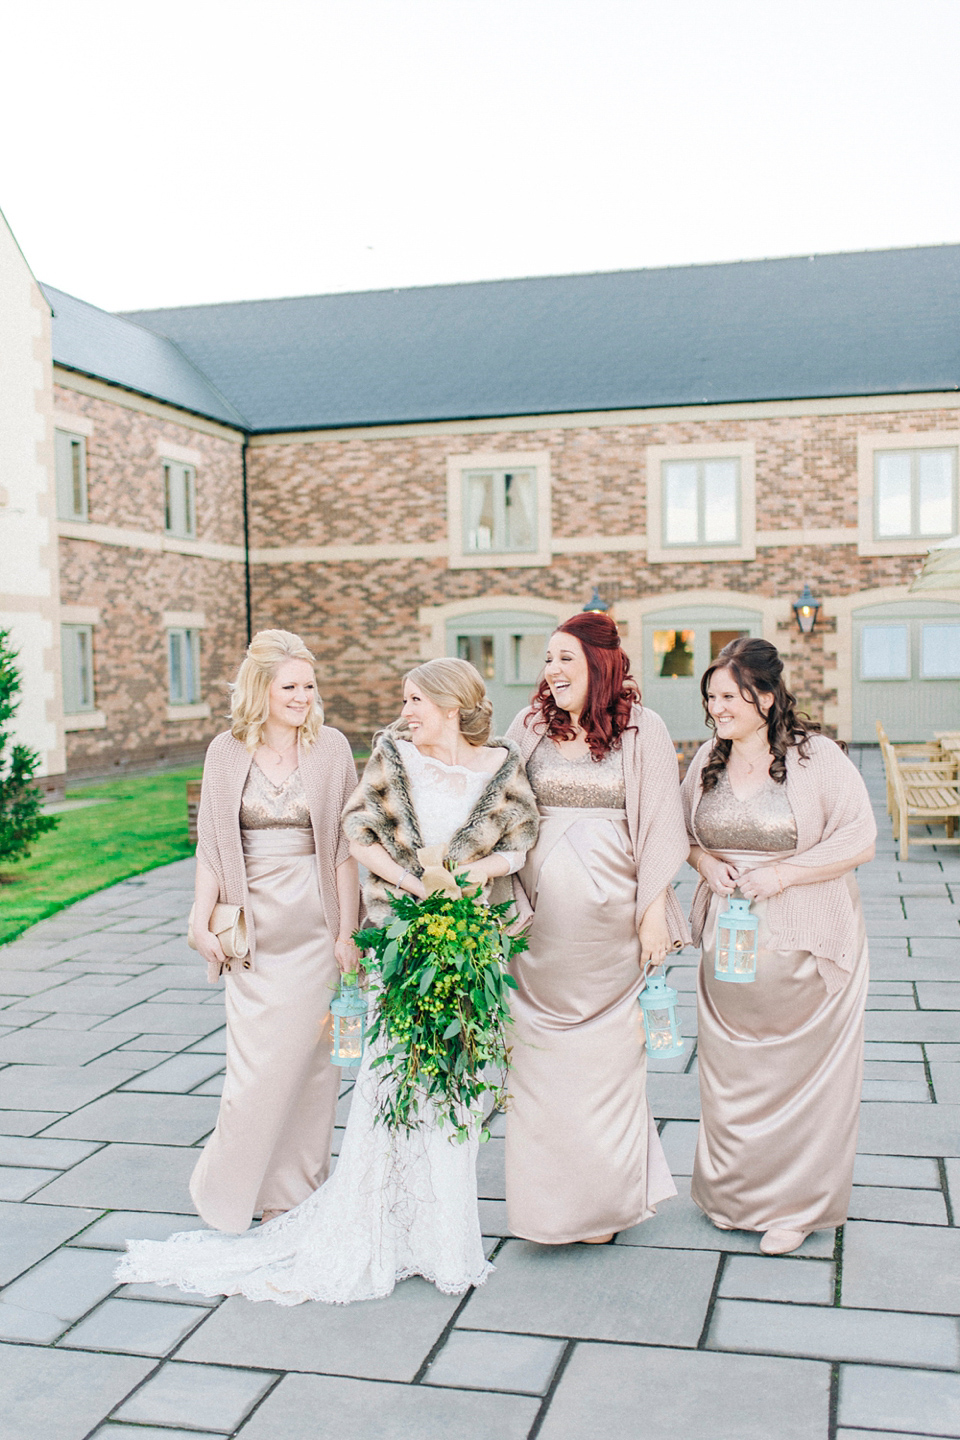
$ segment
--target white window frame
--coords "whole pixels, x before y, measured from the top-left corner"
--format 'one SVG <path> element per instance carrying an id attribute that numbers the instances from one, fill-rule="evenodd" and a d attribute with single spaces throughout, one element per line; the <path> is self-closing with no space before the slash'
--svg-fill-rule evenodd
<path id="1" fill-rule="evenodd" d="M 651 563 L 696 563 L 707 561 L 753 560 L 756 556 L 756 464 L 755 445 L 751 440 L 677 445 L 653 445 L 645 448 L 647 503 L 647 560 Z M 664 464 L 673 461 L 699 461 L 730 458 L 739 460 L 739 494 L 738 499 L 739 535 L 736 543 L 665 544 Z"/>
<path id="2" fill-rule="evenodd" d="M 201 703 L 200 646 L 200 628 L 172 626 L 166 629 L 166 641 L 168 684 L 168 706 L 173 709 L 196 706 Z M 176 687 L 174 669 L 174 639 L 180 641 L 180 664 Z M 180 692 L 185 690 L 189 693 L 175 693 L 175 689 Z"/>
<path id="3" fill-rule="evenodd" d="M 88 516 L 86 435 L 55 426 L 55 465 L 57 516 L 59 520 L 87 522 Z"/>
<path id="4" fill-rule="evenodd" d="M 93 625 L 89 623 L 62 623 L 60 629 L 63 696 L 64 716 L 91 714 L 95 711 L 95 690 L 93 636 Z"/>
<path id="5" fill-rule="evenodd" d="M 196 466 L 176 459 L 164 458 L 162 462 L 163 469 L 164 511 L 164 532 L 168 535 L 184 539 L 195 539 L 197 534 L 196 511 Z"/>
<path id="6" fill-rule="evenodd" d="M 875 474 L 877 453 L 894 450 L 908 450 L 912 451 L 953 449 L 957 451 L 954 474 L 954 521 L 960 514 L 957 489 L 960 480 L 960 430 L 948 431 L 922 431 L 906 433 L 865 432 L 858 435 L 858 553 L 865 556 L 919 555 L 926 553 L 940 536 L 915 536 L 899 538 L 876 538 L 876 517 Z"/>
<path id="7" fill-rule="evenodd" d="M 548 451 L 501 451 L 460 454 L 447 457 L 447 474 L 448 566 L 457 569 L 506 568 L 549 566 L 551 562 L 551 488 L 550 455 Z M 534 489 L 536 500 L 536 525 L 535 548 L 528 550 L 468 550 L 465 543 L 464 512 L 464 494 L 467 475 L 471 472 L 493 472 L 503 474 L 521 470 L 534 472 Z"/>

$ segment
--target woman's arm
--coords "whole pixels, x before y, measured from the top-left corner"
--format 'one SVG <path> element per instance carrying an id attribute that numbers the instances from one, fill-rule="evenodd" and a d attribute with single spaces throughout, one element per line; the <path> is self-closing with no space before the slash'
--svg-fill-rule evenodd
<path id="1" fill-rule="evenodd" d="M 199 954 L 209 964 L 225 965 L 227 960 L 217 936 L 210 931 L 209 924 L 213 909 L 219 899 L 219 884 L 214 874 L 202 861 L 198 859 L 196 871 L 194 913 L 194 940 Z"/>
<path id="2" fill-rule="evenodd" d="M 409 871 L 403 869 L 398 862 L 391 857 L 383 846 L 377 843 L 367 846 L 350 840 L 350 855 L 360 864 L 392 886 L 405 890 L 419 899 L 426 898 L 426 891 L 420 879 Z"/>
<path id="3" fill-rule="evenodd" d="M 666 918 L 666 890 L 664 890 L 648 906 L 640 922 L 639 933 L 641 952 L 640 958 L 641 966 L 649 965 L 652 970 L 662 964 L 668 952 L 673 951 L 673 944 Z"/>
<path id="4" fill-rule="evenodd" d="M 511 872 L 511 861 L 505 853 L 494 853 L 463 866 L 458 866 L 456 873 L 463 876 L 473 885 L 485 884 L 490 879 L 506 875 Z"/>
<path id="5" fill-rule="evenodd" d="M 356 860 L 352 857 L 337 865 L 336 878 L 340 919 L 339 932 L 334 945 L 335 954 L 341 974 L 356 970 L 360 963 L 359 953 L 352 939 L 353 932 L 359 927 L 359 870 Z"/>
<path id="6" fill-rule="evenodd" d="M 688 855 L 688 864 L 695 869 L 713 893 L 719 896 L 731 895 L 738 882 L 738 873 L 735 866 L 714 856 L 697 844 L 693 844 Z"/>
<path id="7" fill-rule="evenodd" d="M 750 899 L 767 899 L 780 893 L 789 886 L 819 883 L 839 878 L 874 858 L 875 845 L 871 844 L 859 854 L 849 859 L 822 866 L 810 867 L 795 865 L 786 862 L 758 867 L 744 872 L 738 878 L 737 883 L 743 895 Z"/>

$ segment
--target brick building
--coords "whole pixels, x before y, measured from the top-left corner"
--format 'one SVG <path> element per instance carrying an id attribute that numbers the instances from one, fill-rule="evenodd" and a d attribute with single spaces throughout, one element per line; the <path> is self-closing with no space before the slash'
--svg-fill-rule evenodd
<path id="1" fill-rule="evenodd" d="M 400 673 L 419 658 L 460 652 L 487 675 L 502 725 L 527 699 L 550 628 L 598 590 L 611 602 L 648 702 L 665 716 L 677 741 L 703 736 L 697 676 L 732 633 L 763 634 L 780 645 L 802 702 L 840 737 L 871 740 L 877 715 L 899 739 L 960 723 L 960 590 L 909 591 L 930 543 L 959 529 L 960 361 L 956 327 L 960 246 L 240 303 L 112 316 L 46 287 L 53 314 L 52 366 L 58 483 L 59 589 L 68 770 L 194 755 L 221 726 L 226 690 L 250 625 L 296 629 L 319 656 L 328 717 L 359 743 L 396 711 Z M 821 604 L 813 633 L 800 633 L 792 609 L 806 584 Z"/>

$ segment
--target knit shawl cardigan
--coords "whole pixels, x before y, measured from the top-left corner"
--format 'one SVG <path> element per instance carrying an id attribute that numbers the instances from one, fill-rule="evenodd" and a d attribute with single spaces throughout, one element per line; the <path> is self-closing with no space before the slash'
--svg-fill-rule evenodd
<path id="1" fill-rule="evenodd" d="M 251 968 L 255 968 L 255 917 L 250 908 L 239 818 L 242 792 L 253 760 L 252 752 L 228 731 L 215 737 L 206 751 L 197 826 L 198 838 L 197 857 L 217 878 L 220 903 L 244 906 L 250 949 Z M 324 725 L 310 747 L 300 747 L 299 770 L 309 807 L 315 846 L 318 881 L 325 922 L 333 938 L 339 934 L 340 917 L 335 868 L 349 858 L 349 848 L 340 828 L 340 813 L 356 782 L 356 767 L 345 735 Z M 217 966 L 208 968 L 209 979 L 217 980 Z"/>
<path id="2" fill-rule="evenodd" d="M 850 860 L 868 848 L 876 838 L 876 824 L 868 793 L 859 771 L 833 740 L 816 734 L 808 739 L 808 758 L 802 759 L 795 745 L 786 750 L 786 788 L 797 826 L 797 848 L 788 860 L 791 865 L 814 867 Z M 770 949 L 805 950 L 814 955 L 828 994 L 843 989 L 857 959 L 858 925 L 853 902 L 844 877 L 789 888 L 766 902 L 765 917 Z M 695 830 L 696 811 L 702 797 L 701 773 L 715 741 L 705 742 L 691 763 L 681 789 L 690 843 L 701 845 Z M 712 893 L 702 879 L 696 889 L 690 919 L 695 944 L 700 944 Z"/>
<path id="3" fill-rule="evenodd" d="M 342 825 L 348 839 L 364 846 L 380 844 L 404 869 L 417 876 L 423 874 L 416 851 L 424 846 L 410 793 L 407 775 L 397 744 L 396 730 L 392 726 L 380 733 L 361 779 L 343 811 Z M 487 746 L 507 749 L 507 756 L 488 781 L 466 823 L 451 837 L 447 854 L 459 864 L 467 864 L 500 851 L 528 851 L 535 842 L 539 826 L 538 809 L 516 746 L 506 739 L 490 739 Z M 389 915 L 392 888 L 383 879 L 371 873 L 363 888 L 365 906 L 373 924 L 381 924 Z M 498 877 L 491 886 L 491 904 L 513 899 L 511 877 Z"/>
<path id="4" fill-rule="evenodd" d="M 686 921 L 672 886 L 673 878 L 689 852 L 679 793 L 677 754 L 664 722 L 656 713 L 638 704 L 632 707 L 629 724 L 637 728 L 624 730 L 621 739 L 626 796 L 625 800 L 626 818 L 637 870 L 636 926 L 659 893 L 666 892 L 666 921 L 675 948 L 691 943 Z M 546 732 L 532 707 L 519 714 L 508 729 L 508 739 L 515 740 L 526 763 Z"/>

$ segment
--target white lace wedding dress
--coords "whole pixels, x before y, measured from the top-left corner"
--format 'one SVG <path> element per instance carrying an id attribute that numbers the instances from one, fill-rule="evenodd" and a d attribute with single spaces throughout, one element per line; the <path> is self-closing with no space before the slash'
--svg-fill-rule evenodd
<path id="1" fill-rule="evenodd" d="M 476 1188 L 477 1127 L 464 1144 L 452 1140 L 450 1124 L 429 1121 L 411 1132 L 392 1132 L 376 1119 L 380 1070 L 371 1070 L 369 1046 L 353 1092 L 351 1109 L 337 1165 L 329 1180 L 295 1209 L 239 1236 L 204 1230 L 176 1234 L 164 1242 L 132 1240 L 115 1273 L 118 1281 L 163 1283 L 209 1296 L 241 1294 L 252 1300 L 294 1305 L 310 1300 L 344 1303 L 387 1296 L 398 1280 L 420 1274 L 446 1293 L 456 1294 L 483 1283 L 493 1267 L 485 1260 L 481 1241 Z M 410 742 L 399 741 L 424 845 L 446 843 L 468 818 L 490 776 L 422 756 Z M 524 856 L 510 854 L 511 870 L 520 867 Z"/>

